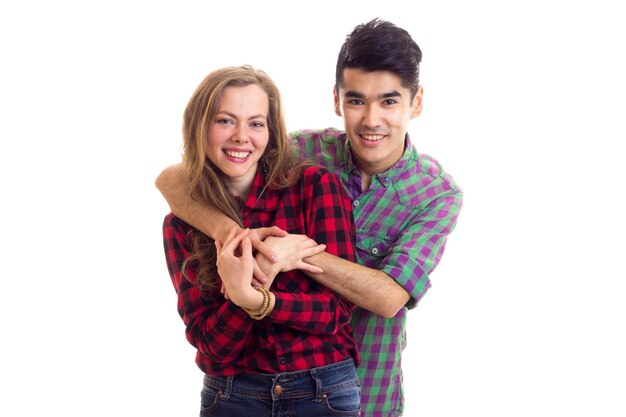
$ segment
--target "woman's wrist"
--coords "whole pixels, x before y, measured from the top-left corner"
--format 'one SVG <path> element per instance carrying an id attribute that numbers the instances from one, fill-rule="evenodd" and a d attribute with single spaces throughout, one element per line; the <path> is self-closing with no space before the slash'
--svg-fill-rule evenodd
<path id="1" fill-rule="evenodd" d="M 264 318 L 270 314 L 273 310 L 275 305 L 275 297 L 273 293 L 266 289 L 260 286 L 256 286 L 253 288 L 262 295 L 263 299 L 262 304 L 260 308 L 256 309 L 242 308 L 247 312 L 251 318 L 256 320 L 260 320 Z"/>
<path id="2" fill-rule="evenodd" d="M 274 309 L 274 305 L 276 304 L 276 298 L 274 294 L 264 288 L 259 286 L 255 286 L 254 289 L 263 299 L 261 302 L 261 306 L 257 308 L 248 308 L 241 305 L 240 306 L 249 316 L 255 320 L 261 320 L 268 316 Z"/>
<path id="3" fill-rule="evenodd" d="M 236 295 L 231 297 L 232 301 L 240 307 L 245 309 L 256 310 L 262 308 L 264 300 L 264 294 L 255 289 L 254 286 L 246 285 L 244 289 Z"/>

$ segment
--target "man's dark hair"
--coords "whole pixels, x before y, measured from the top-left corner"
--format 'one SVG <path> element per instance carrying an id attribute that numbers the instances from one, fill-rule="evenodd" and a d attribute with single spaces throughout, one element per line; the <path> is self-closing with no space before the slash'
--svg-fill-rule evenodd
<path id="1" fill-rule="evenodd" d="M 361 69 L 368 72 L 379 71 L 389 71 L 399 76 L 403 87 L 408 88 L 414 98 L 419 85 L 419 71 L 422 54 L 421 50 L 407 31 L 389 22 L 376 18 L 368 22 L 357 26 L 346 38 L 339 52 L 336 69 L 336 87 L 338 91 L 343 82 L 343 69 L 348 68 Z"/>

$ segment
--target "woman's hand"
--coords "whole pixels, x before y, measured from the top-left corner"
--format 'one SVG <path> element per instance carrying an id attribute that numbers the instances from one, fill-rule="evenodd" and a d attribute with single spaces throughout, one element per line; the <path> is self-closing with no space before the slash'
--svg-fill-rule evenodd
<path id="1" fill-rule="evenodd" d="M 274 236 L 278 237 L 287 235 L 287 232 L 276 226 L 270 227 L 250 229 L 250 240 L 254 249 L 259 253 L 264 255 L 267 262 L 274 263 L 278 262 L 278 257 L 264 241 L 267 237 Z M 269 288 L 269 285 L 266 285 L 270 279 L 265 271 L 267 271 L 271 268 L 261 268 L 255 260 L 253 275 L 253 284 Z"/>
<path id="2" fill-rule="evenodd" d="M 270 236 L 265 239 L 265 245 L 273 251 L 278 257 L 278 262 L 274 263 L 270 262 L 262 253 L 258 253 L 255 258 L 259 266 L 265 273 L 268 277 L 268 281 L 263 284 L 265 288 L 269 289 L 275 277 L 278 273 L 298 269 L 314 273 L 320 273 L 324 271 L 321 268 L 314 266 L 303 261 L 304 258 L 312 256 L 325 250 L 326 246 L 323 244 L 318 244 L 312 239 L 305 235 L 295 234 L 288 234 L 283 237 Z"/>
<path id="3" fill-rule="evenodd" d="M 249 236 L 250 231 L 247 229 L 238 232 L 237 228 L 233 228 L 224 242 L 215 241 L 217 253 L 217 269 L 223 285 L 224 290 L 232 301 L 239 306 L 254 309 L 259 308 L 263 300 L 263 295 L 254 289 L 251 284 L 253 275 L 254 263 L 254 259 L 252 255 L 252 245 Z"/>

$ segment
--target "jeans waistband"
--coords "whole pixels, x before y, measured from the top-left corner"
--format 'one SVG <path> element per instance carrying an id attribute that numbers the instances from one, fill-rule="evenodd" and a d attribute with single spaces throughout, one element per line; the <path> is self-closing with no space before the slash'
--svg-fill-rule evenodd
<path id="1" fill-rule="evenodd" d="M 204 384 L 222 392 L 222 397 L 227 398 L 234 394 L 261 399 L 292 398 L 308 396 L 320 397 L 330 392 L 359 384 L 354 361 L 352 358 L 336 363 L 300 371 L 285 372 L 273 374 L 249 373 L 225 377 L 204 375 Z"/>

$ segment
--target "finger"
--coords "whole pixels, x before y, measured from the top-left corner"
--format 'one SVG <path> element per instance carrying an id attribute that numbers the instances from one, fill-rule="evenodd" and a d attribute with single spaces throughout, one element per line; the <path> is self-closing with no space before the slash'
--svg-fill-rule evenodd
<path id="1" fill-rule="evenodd" d="M 303 248 L 304 249 L 317 246 L 318 245 L 317 242 L 311 239 L 308 238 L 301 243 L 301 244 Z"/>
<path id="2" fill-rule="evenodd" d="M 236 233 L 228 242 L 224 242 L 224 250 L 228 250 L 228 253 L 235 253 L 235 251 L 239 246 L 244 238 L 248 236 L 249 232 L 250 232 L 249 229 L 244 229 L 238 233 L 234 232 Z M 230 233 L 229 236 L 230 238 Z"/>
<path id="3" fill-rule="evenodd" d="M 228 236 L 227 237 L 224 241 L 223 244 L 225 245 L 235 236 L 236 236 L 238 230 L 237 227 L 232 227 L 229 232 Z"/>
<path id="4" fill-rule="evenodd" d="M 222 282 L 221 286 L 220 291 L 226 300 L 230 299 L 229 298 L 226 288 Z"/>
<path id="5" fill-rule="evenodd" d="M 257 233 L 258 233 L 260 239 L 263 240 L 268 237 L 271 236 L 282 237 L 287 235 L 288 233 L 277 226 L 273 226 L 271 227 L 261 228 L 257 229 Z"/>
<path id="6" fill-rule="evenodd" d="M 251 258 L 252 258 L 252 246 L 250 238 L 246 236 L 242 239 L 241 243 L 242 251 L 242 257 Z"/>
<path id="7" fill-rule="evenodd" d="M 289 235 L 291 236 L 295 236 L 294 240 L 302 249 L 306 248 L 316 246 L 319 244 L 317 242 L 306 235 Z"/>
<path id="8" fill-rule="evenodd" d="M 271 248 L 269 248 L 265 243 L 260 240 L 253 242 L 252 243 L 255 249 L 263 255 L 269 260 L 273 263 L 274 263 L 278 262 L 278 258 Z"/>
<path id="9" fill-rule="evenodd" d="M 261 282 L 257 280 L 257 279 L 253 277 L 253 278 L 251 282 L 252 285 L 255 286 L 260 286 L 262 287 L 265 283 L 266 282 Z"/>
<path id="10" fill-rule="evenodd" d="M 261 286 L 267 282 L 269 278 L 261 269 L 256 260 L 255 260 L 253 264 L 253 278 L 262 284 L 261 285 Z"/>
<path id="11" fill-rule="evenodd" d="M 302 251 L 302 258 L 307 258 L 315 255 L 322 252 L 326 249 L 326 245 L 322 244 L 319 244 L 314 247 L 308 248 Z"/>
<path id="12" fill-rule="evenodd" d="M 302 261 L 300 261 L 295 264 L 295 268 L 303 271 L 307 271 L 313 273 L 323 273 L 323 269 L 317 266 L 306 263 Z"/>
<path id="13" fill-rule="evenodd" d="M 223 244 L 220 241 L 216 240 L 214 242 L 215 244 L 217 257 L 218 256 L 221 254 L 223 248 Z"/>

